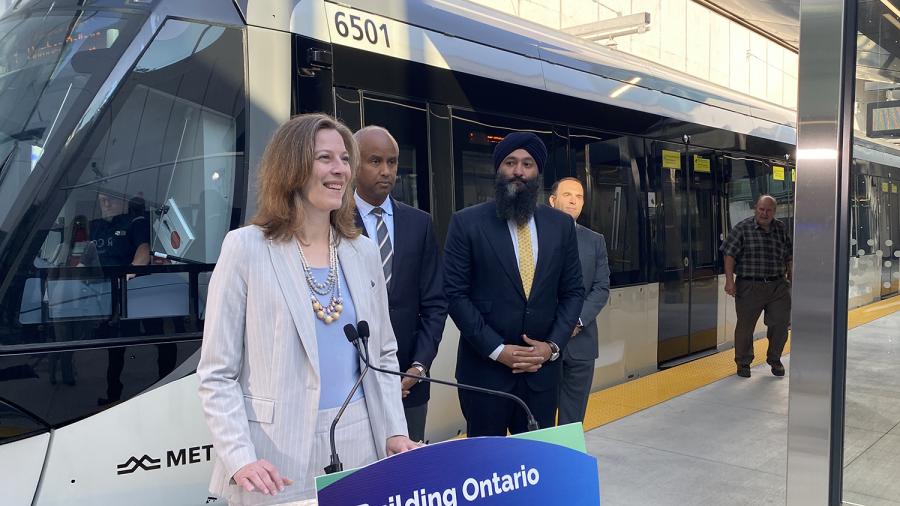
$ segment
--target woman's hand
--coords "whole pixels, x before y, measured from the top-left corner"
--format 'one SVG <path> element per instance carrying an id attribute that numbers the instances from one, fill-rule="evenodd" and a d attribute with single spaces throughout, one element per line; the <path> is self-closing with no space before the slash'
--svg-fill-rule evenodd
<path id="1" fill-rule="evenodd" d="M 285 486 L 291 485 L 293 481 L 280 475 L 276 467 L 267 461 L 261 459 L 244 466 L 233 476 L 234 481 L 248 492 L 258 491 L 267 495 L 275 495 L 279 492 L 283 491 Z"/>
<path id="2" fill-rule="evenodd" d="M 388 457 L 389 456 L 418 448 L 425 445 L 422 443 L 412 442 L 407 436 L 393 436 L 387 439 L 386 449 Z"/>

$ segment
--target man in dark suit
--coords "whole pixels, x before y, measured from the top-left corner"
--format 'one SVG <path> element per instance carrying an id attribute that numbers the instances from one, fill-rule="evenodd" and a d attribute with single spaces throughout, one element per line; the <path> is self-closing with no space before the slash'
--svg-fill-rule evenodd
<path id="1" fill-rule="evenodd" d="M 524 399 L 541 427 L 555 426 L 560 351 L 565 348 L 575 326 L 584 297 L 574 224 L 568 215 L 546 206 L 536 206 L 541 174 L 548 153 L 542 141 L 533 133 L 515 132 L 508 135 L 494 148 L 493 161 L 497 171 L 494 201 L 473 206 L 455 213 L 450 224 L 444 255 L 445 291 L 448 299 L 450 314 L 460 331 L 456 376 L 460 382 L 510 392 Z M 502 436 L 527 430 L 526 416 L 514 402 L 474 392 L 460 391 L 459 397 L 469 436 Z"/>
<path id="2" fill-rule="evenodd" d="M 594 362 L 598 355 L 598 329 L 596 319 L 609 300 L 610 272 L 604 236 L 576 223 L 576 232 L 583 279 L 586 294 L 577 325 L 566 347 L 563 351 L 559 395 L 559 424 L 583 422 L 593 377 Z M 580 215 L 584 204 L 584 187 L 577 178 L 566 177 L 554 183 L 549 200 L 551 206 L 568 214 L 576 221 Z"/>
<path id="3" fill-rule="evenodd" d="M 374 126 L 367 126 L 354 134 L 360 149 L 360 163 L 354 196 L 357 206 L 357 225 L 379 245 L 387 286 L 390 317 L 398 345 L 397 357 L 401 370 L 414 375 L 427 375 L 438 350 L 447 314 L 447 304 L 443 291 L 443 283 L 438 245 L 429 214 L 395 200 L 390 195 L 396 181 L 399 155 L 399 145 L 385 128 Z M 404 378 L 401 385 L 409 435 L 413 441 L 423 441 L 430 392 L 428 383 Z"/>

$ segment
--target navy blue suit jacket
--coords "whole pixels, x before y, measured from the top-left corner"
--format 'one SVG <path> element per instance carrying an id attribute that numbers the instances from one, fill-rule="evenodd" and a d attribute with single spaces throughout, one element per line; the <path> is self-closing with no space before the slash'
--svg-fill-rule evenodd
<path id="1" fill-rule="evenodd" d="M 458 353 L 456 375 L 460 382 L 508 391 L 515 387 L 516 377 L 508 367 L 491 359 L 489 355 L 501 344 L 525 345 L 521 335 L 538 340 L 552 341 L 564 349 L 576 325 L 584 298 L 584 293 L 574 221 L 568 215 L 546 206 L 538 206 L 534 215 L 538 241 L 538 259 L 530 296 L 526 301 L 510 232 L 506 221 L 498 217 L 495 202 L 487 202 L 456 212 L 452 218 L 444 251 L 445 290 L 449 305 L 449 313 L 461 332 Z M 557 387 L 559 379 L 559 361 L 545 363 L 537 372 L 526 375 L 529 388 L 539 391 Z"/>
<path id="2" fill-rule="evenodd" d="M 416 361 L 430 369 L 439 347 L 447 314 L 447 303 L 443 290 L 442 268 L 438 244 L 430 214 L 397 201 L 391 197 L 394 213 L 393 267 L 391 281 L 387 288 L 390 318 L 398 345 L 397 356 L 400 370 L 404 372 Z M 430 399 L 429 383 L 421 382 L 413 387 L 404 401 L 404 407 L 420 406 Z M 365 228 L 357 209 L 356 216 L 357 226 L 367 235 Z"/>

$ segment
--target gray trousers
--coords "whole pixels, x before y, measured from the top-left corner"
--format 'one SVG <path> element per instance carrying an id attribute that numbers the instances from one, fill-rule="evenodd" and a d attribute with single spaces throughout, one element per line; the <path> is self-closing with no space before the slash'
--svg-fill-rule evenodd
<path id="1" fill-rule="evenodd" d="M 749 366 L 754 358 L 753 333 L 761 313 L 765 312 L 764 321 L 767 327 L 768 346 L 767 361 L 771 363 L 780 360 L 787 338 L 790 322 L 791 300 L 791 285 L 785 280 L 766 282 L 737 279 L 736 284 L 735 304 L 737 316 L 734 339 L 735 345 L 735 361 L 738 366 Z"/>
<path id="2" fill-rule="evenodd" d="M 559 384 L 559 405 L 558 424 L 562 425 L 570 423 L 583 422 L 589 398 L 594 369 L 594 359 L 578 360 L 570 357 L 564 352 L 563 361 L 561 369 L 561 380 Z"/>

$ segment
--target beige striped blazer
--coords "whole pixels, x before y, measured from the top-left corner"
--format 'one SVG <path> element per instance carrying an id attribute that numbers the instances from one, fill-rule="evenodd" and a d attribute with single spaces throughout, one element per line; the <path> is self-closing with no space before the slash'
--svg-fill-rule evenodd
<path id="1" fill-rule="evenodd" d="M 198 369 L 201 402 L 217 454 L 209 491 L 236 504 L 268 503 L 274 499 L 259 493 L 246 493 L 230 479 L 241 467 L 262 457 L 276 466 L 283 476 L 302 480 L 307 474 L 313 445 L 320 390 L 319 357 L 309 293 L 295 241 L 277 242 L 266 239 L 260 227 L 250 226 L 228 232 L 209 285 L 201 357 Z M 383 367 L 397 371 L 396 344 L 389 317 L 385 282 L 376 245 L 366 237 L 340 240 L 337 253 L 359 320 L 370 322 L 370 356 Z M 363 386 L 379 458 L 385 458 L 387 437 L 407 434 L 399 378 L 372 372 L 364 378 Z"/>

